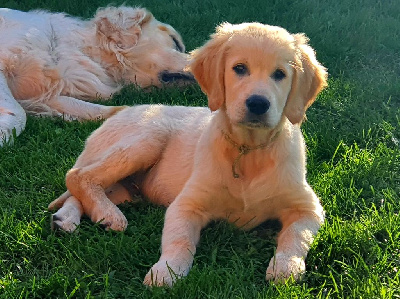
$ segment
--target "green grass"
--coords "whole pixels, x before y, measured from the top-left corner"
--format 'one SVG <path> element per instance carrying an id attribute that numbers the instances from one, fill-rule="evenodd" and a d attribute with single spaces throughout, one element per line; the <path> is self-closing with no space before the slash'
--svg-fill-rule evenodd
<path id="1" fill-rule="evenodd" d="M 283 285 L 265 283 L 265 270 L 274 252 L 276 232 L 267 225 L 249 232 L 240 231 L 225 223 L 214 223 L 204 229 L 192 272 L 172 289 L 147 289 L 142 284 L 142 279 L 152 264 L 158 260 L 164 209 L 145 203 L 121 207 L 130 224 L 124 233 L 107 232 L 86 219 L 75 234 L 54 233 L 50 230 L 48 204 L 65 190 L 64 176 L 83 148 L 85 138 L 101 124 L 97 122 L 79 123 L 29 117 L 26 129 L 13 146 L 0 148 L 0 298 L 307 298 L 400 298 L 400 199 L 400 2 L 369 0 L 292 0 L 288 1 L 236 0 L 216 1 L 178 0 L 172 1 L 144 0 L 137 2 L 127 0 L 128 5 L 139 4 L 149 9 L 160 20 L 171 24 L 180 31 L 189 51 L 201 45 L 219 22 L 258 21 L 282 26 L 293 32 L 304 32 L 308 35 L 320 61 L 330 70 L 329 86 L 308 111 L 308 121 L 302 126 L 308 148 L 308 180 L 320 197 L 328 218 L 316 239 L 307 258 L 307 274 L 302 282 Z M 128 86 L 114 98 L 114 104 L 160 103 L 206 106 L 206 99 L 198 87 L 189 87 L 181 91 L 172 89 L 145 93 Z M 2 6 L 25 10 L 42 7 L 54 11 L 65 11 L 73 15 L 88 17 L 99 7 L 107 4 L 106 0 L 4 0 Z"/>

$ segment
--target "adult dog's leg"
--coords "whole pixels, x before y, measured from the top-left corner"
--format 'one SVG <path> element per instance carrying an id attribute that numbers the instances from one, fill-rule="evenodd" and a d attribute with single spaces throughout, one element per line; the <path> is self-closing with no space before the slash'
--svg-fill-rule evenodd
<path id="1" fill-rule="evenodd" d="M 305 260 L 311 244 L 313 240 L 324 220 L 324 213 L 322 208 L 319 204 L 316 196 L 312 190 L 309 195 L 316 199 L 315 207 L 309 211 L 298 209 L 300 208 L 286 210 L 280 217 L 282 224 L 282 228 L 277 241 L 277 247 L 275 255 L 270 262 L 266 272 L 266 280 L 274 280 L 277 282 L 282 282 L 292 277 L 297 281 L 305 271 Z"/>
<path id="2" fill-rule="evenodd" d="M 126 106 L 106 106 L 89 102 L 66 96 L 59 96 L 45 103 L 52 109 L 58 111 L 67 120 L 94 120 L 105 119 L 110 117 L 122 109 L 126 108 Z"/>
<path id="3" fill-rule="evenodd" d="M 85 214 L 89 216 L 93 222 L 100 222 L 108 228 L 120 231 L 125 229 L 127 225 L 127 220 L 120 210 L 108 198 L 105 190 L 120 180 L 140 170 L 147 169 L 156 163 L 160 156 L 165 146 L 165 141 L 162 137 L 158 139 L 138 132 L 138 136 L 124 137 L 116 144 L 111 147 L 95 160 L 91 156 L 91 150 L 85 150 L 78 159 L 76 165 L 67 173 L 66 180 L 66 184 L 69 191 L 81 202 Z M 86 161 L 94 161 L 89 164 L 82 164 Z M 93 145 L 87 144 L 87 147 Z"/>
<path id="4" fill-rule="evenodd" d="M 63 230 L 67 232 L 73 232 L 80 223 L 80 220 L 83 214 L 83 208 L 80 202 L 68 191 L 65 192 L 65 193 L 48 205 L 48 209 L 53 210 L 59 208 L 59 210 L 51 216 L 51 228 L 54 230 Z M 128 190 L 124 188 L 121 184 L 117 183 L 112 186 L 105 191 L 107 196 L 113 204 L 117 205 L 124 202 L 131 201 L 131 195 Z"/>
<path id="5" fill-rule="evenodd" d="M 26 114 L 24 110 L 20 105 L 14 98 L 8 86 L 7 81 L 3 73 L 0 70 L 0 147 L 7 141 L 12 141 L 13 134 L 13 130 L 15 130 L 16 137 L 22 132 L 25 127 L 26 123 Z"/>
<path id="6" fill-rule="evenodd" d="M 144 284 L 151 286 L 161 286 L 163 285 L 172 286 L 177 279 L 187 275 L 192 265 L 194 255 L 196 251 L 196 246 L 200 238 L 200 234 L 201 230 L 211 219 L 210 215 L 204 211 L 204 207 L 197 206 L 194 201 L 198 200 L 201 195 L 207 196 L 205 191 L 204 193 L 194 192 L 196 198 L 181 197 L 182 194 L 171 204 L 166 213 L 164 226 L 162 236 L 162 252 L 159 261 L 155 263 L 145 277 Z"/>

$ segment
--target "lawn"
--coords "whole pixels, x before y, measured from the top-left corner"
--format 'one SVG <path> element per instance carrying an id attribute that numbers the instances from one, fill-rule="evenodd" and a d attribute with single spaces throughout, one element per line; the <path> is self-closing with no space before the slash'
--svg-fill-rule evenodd
<path id="1" fill-rule="evenodd" d="M 143 202 L 136 205 L 126 205 L 121 207 L 130 224 L 124 233 L 107 232 L 85 219 L 75 234 L 55 233 L 50 230 L 50 213 L 46 210 L 48 203 L 65 191 L 64 176 L 83 148 L 85 139 L 101 122 L 67 123 L 61 120 L 29 117 L 26 129 L 14 144 L 0 149 L 0 298 L 340 298 L 400 298 L 400 2 L 395 0 L 291 0 L 287 1 L 267 0 L 204 0 L 142 0 L 138 2 L 127 0 L 125 4 L 146 6 L 158 19 L 174 26 L 182 35 L 189 51 L 202 45 L 219 22 L 255 21 L 282 26 L 293 32 L 305 32 L 310 38 L 310 44 L 316 49 L 318 58 L 329 70 L 329 86 L 308 111 L 308 119 L 302 127 L 308 148 L 308 181 L 321 199 L 327 218 L 306 259 L 307 273 L 301 282 L 278 285 L 265 282 L 265 271 L 274 251 L 276 231 L 268 224 L 249 232 L 243 232 L 223 222 L 214 223 L 203 230 L 193 268 L 187 278 L 179 281 L 173 289 L 158 288 L 148 289 L 142 285 L 142 279 L 159 255 L 161 234 L 165 209 Z M 113 104 L 159 103 L 206 106 L 206 98 L 196 85 L 181 90 L 173 89 L 143 92 L 129 86 L 113 98 Z M 1 0 L 1 6 L 24 10 L 39 8 L 64 12 L 85 18 L 90 17 L 98 7 L 108 5 L 106 0 Z"/>

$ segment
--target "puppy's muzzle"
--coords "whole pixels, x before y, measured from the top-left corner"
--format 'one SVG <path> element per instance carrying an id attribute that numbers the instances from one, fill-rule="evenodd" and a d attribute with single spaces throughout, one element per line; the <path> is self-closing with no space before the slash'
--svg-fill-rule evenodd
<path id="1" fill-rule="evenodd" d="M 268 110 L 270 106 L 270 102 L 269 101 L 266 97 L 259 95 L 251 95 L 246 101 L 246 105 L 249 112 L 255 115 L 259 116 L 265 114 Z"/>
<path id="2" fill-rule="evenodd" d="M 196 81 L 193 75 L 189 72 L 170 72 L 165 70 L 165 71 L 160 72 L 158 77 L 159 77 L 160 82 L 164 84 L 174 84 L 183 85 L 195 83 Z"/>

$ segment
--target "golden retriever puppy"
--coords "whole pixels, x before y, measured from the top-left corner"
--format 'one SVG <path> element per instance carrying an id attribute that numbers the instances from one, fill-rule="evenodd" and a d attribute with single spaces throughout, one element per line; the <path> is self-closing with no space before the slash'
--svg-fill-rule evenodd
<path id="1" fill-rule="evenodd" d="M 130 180 L 139 187 L 142 194 L 154 203 L 168 206 L 162 237 L 162 251 L 160 259 L 150 270 L 143 282 L 148 285 L 172 285 L 177 278 L 187 275 L 192 264 L 201 229 L 212 220 L 224 219 L 244 229 L 251 229 L 268 219 L 279 219 L 282 224 L 275 255 L 271 260 L 266 272 L 266 280 L 285 280 L 292 276 L 297 280 L 305 270 L 305 259 L 314 236 L 324 221 L 324 212 L 318 198 L 306 180 L 305 146 L 300 127 L 306 111 L 326 83 L 327 71 L 316 59 L 313 49 L 308 44 L 304 34 L 290 34 L 283 28 L 253 23 L 234 25 L 223 23 L 204 46 L 194 51 L 190 67 L 193 74 L 208 97 L 209 108 L 175 107 L 156 105 L 144 105 L 125 109 L 109 119 L 89 137 L 84 150 L 66 177 L 67 192 L 50 204 L 49 209 L 62 207 L 53 217 L 53 227 L 72 231 L 83 213 L 113 230 L 125 230 L 128 221 L 115 204 L 128 199 L 130 194 L 123 186 Z M 117 183 L 124 178 L 123 185 Z"/>
<path id="2" fill-rule="evenodd" d="M 109 107 L 86 102 L 98 99 L 108 99 L 126 83 L 134 83 L 140 87 L 159 86 L 172 81 L 194 81 L 192 75 L 182 71 L 187 63 L 188 55 L 184 53 L 185 47 L 179 34 L 170 25 L 158 22 L 147 9 L 122 6 L 99 9 L 93 19 L 86 21 L 63 14 L 40 11 L 23 12 L 4 8 L 0 10 L 0 144 L 11 138 L 13 129 L 19 134 L 25 127 L 26 118 L 25 111 L 35 114 L 62 116 L 66 119 L 88 119 L 107 118 L 122 108 Z"/>

